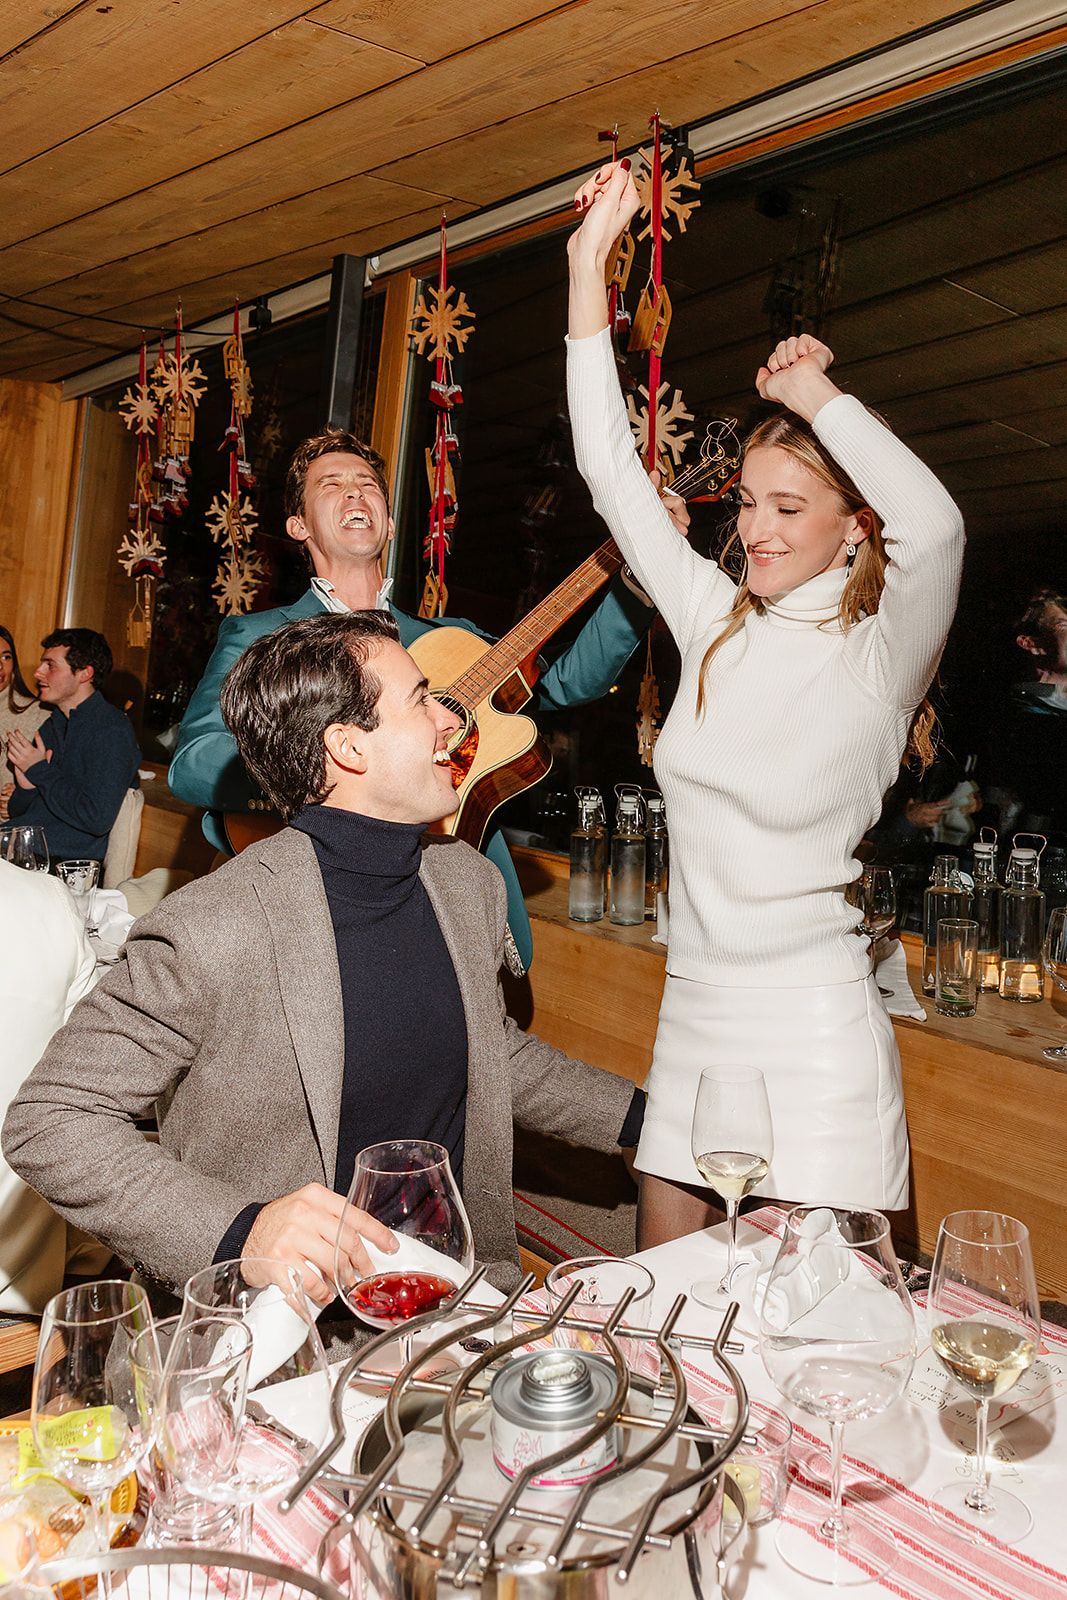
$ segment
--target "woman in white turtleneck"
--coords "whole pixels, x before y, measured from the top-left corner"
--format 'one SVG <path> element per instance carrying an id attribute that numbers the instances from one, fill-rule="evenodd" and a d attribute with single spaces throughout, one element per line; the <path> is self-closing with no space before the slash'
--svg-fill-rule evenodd
<path id="1" fill-rule="evenodd" d="M 898 1051 L 844 887 L 860 872 L 853 851 L 877 815 L 906 749 L 929 759 L 932 715 L 925 700 L 955 609 L 963 544 L 960 514 L 942 486 L 905 446 L 827 376 L 832 353 L 809 335 L 780 343 L 755 378 L 760 395 L 788 409 L 756 430 L 745 446 L 737 535 L 746 559 L 739 583 L 680 539 L 634 451 L 607 330 L 604 263 L 639 204 L 627 162 L 604 166 L 576 197 L 584 220 L 570 240 L 571 301 L 568 355 L 570 410 L 578 462 L 601 515 L 669 626 L 683 657 L 679 690 L 655 751 L 655 773 L 666 800 L 672 843 L 671 916 L 667 971 L 637 1165 L 642 1174 L 638 1232 L 642 1248 L 705 1225 L 714 1214 L 691 1159 L 689 1136 L 698 1075 L 714 1063 L 757 1065 L 766 1077 L 774 1127 L 775 1158 L 758 1192 L 794 1202 L 851 1204 L 894 1210 L 908 1202 L 908 1152 Z"/>

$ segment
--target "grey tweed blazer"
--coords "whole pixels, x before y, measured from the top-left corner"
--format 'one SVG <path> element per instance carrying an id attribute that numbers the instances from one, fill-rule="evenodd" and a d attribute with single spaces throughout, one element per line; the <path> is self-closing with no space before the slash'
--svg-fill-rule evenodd
<path id="1" fill-rule="evenodd" d="M 12 1168 L 69 1220 L 101 1240 L 143 1274 L 175 1288 L 211 1260 L 227 1228 L 245 1204 L 277 1198 L 311 1182 L 333 1185 L 343 1068 L 343 1018 L 337 951 L 322 880 L 309 837 L 288 829 L 168 897 L 131 931 L 123 960 L 74 1011 L 10 1106 L 3 1130 L 3 1150 Z M 570 1058 L 520 1029 L 505 1015 L 497 975 L 503 960 L 506 896 L 498 870 L 464 843 L 428 836 L 420 870 L 457 972 L 470 1047 L 463 1189 L 478 1252 L 498 1286 L 517 1281 L 518 1262 L 511 1193 L 513 1122 L 602 1151 L 614 1149 L 633 1093 L 630 1082 Z M 158 1110 L 160 1143 L 150 1143 L 133 1125 Z"/>

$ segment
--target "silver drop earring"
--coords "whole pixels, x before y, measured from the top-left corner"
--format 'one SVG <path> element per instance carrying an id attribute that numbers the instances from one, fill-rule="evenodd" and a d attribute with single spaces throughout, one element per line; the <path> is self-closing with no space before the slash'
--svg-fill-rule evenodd
<path id="1" fill-rule="evenodd" d="M 854 543 L 848 543 L 846 546 L 846 556 L 848 560 L 852 560 L 856 556 L 857 548 Z"/>

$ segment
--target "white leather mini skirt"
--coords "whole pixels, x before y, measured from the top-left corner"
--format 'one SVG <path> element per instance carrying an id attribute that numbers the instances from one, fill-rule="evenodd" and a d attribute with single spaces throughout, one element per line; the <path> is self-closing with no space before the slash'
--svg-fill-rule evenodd
<path id="1" fill-rule="evenodd" d="M 728 987 L 667 975 L 647 1089 L 649 1100 L 635 1165 L 642 1171 L 689 1184 L 701 1184 L 690 1147 L 692 1116 L 700 1073 L 714 1064 L 742 1064 L 760 1068 L 766 1080 L 774 1134 L 774 1153 L 769 1172 L 755 1193 L 785 1201 L 896 1210 L 908 1204 L 908 1146 L 898 1048 L 874 978 L 811 988 Z"/>

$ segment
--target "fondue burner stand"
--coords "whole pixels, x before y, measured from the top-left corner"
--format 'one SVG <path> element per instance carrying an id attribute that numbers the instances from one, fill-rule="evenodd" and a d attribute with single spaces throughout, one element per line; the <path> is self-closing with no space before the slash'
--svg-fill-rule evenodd
<path id="1" fill-rule="evenodd" d="M 648 1353 L 648 1373 L 629 1367 L 615 1336 L 634 1294 L 629 1287 L 605 1319 L 592 1321 L 571 1310 L 583 1287 L 578 1279 L 550 1314 L 520 1306 L 535 1281 L 528 1275 L 501 1305 L 489 1307 L 471 1297 L 485 1271 L 480 1268 L 441 1306 L 403 1324 L 405 1333 L 418 1333 L 458 1314 L 475 1319 L 449 1325 L 394 1376 L 373 1368 L 374 1355 L 397 1337 L 394 1328 L 369 1341 L 343 1368 L 332 1396 L 333 1435 L 280 1506 L 284 1513 L 315 1480 L 347 1500 L 347 1510 L 321 1542 L 319 1568 L 340 1541 L 349 1539 L 352 1592 L 356 1600 L 437 1600 L 474 1593 L 478 1600 L 653 1600 L 688 1596 L 706 1600 L 705 1572 L 723 1574 L 726 1546 L 744 1526 L 744 1499 L 723 1466 L 741 1441 L 750 1442 L 746 1386 L 728 1358 L 742 1347 L 727 1342 L 738 1307 L 729 1307 L 713 1340 L 674 1333 L 687 1296 L 678 1296 L 659 1329 L 624 1328 L 626 1345 Z M 736 1400 L 736 1422 L 729 1431 L 707 1428 L 690 1406 L 679 1348 L 708 1350 Z M 327 1465 L 345 1440 L 344 1401 L 351 1384 L 388 1389 L 385 1409 L 359 1441 L 349 1473 Z M 459 1339 L 477 1355 L 463 1370 L 421 1377 Z M 559 1329 L 577 1349 L 548 1344 Z M 724 1519 L 720 1485 L 732 1508 Z"/>

